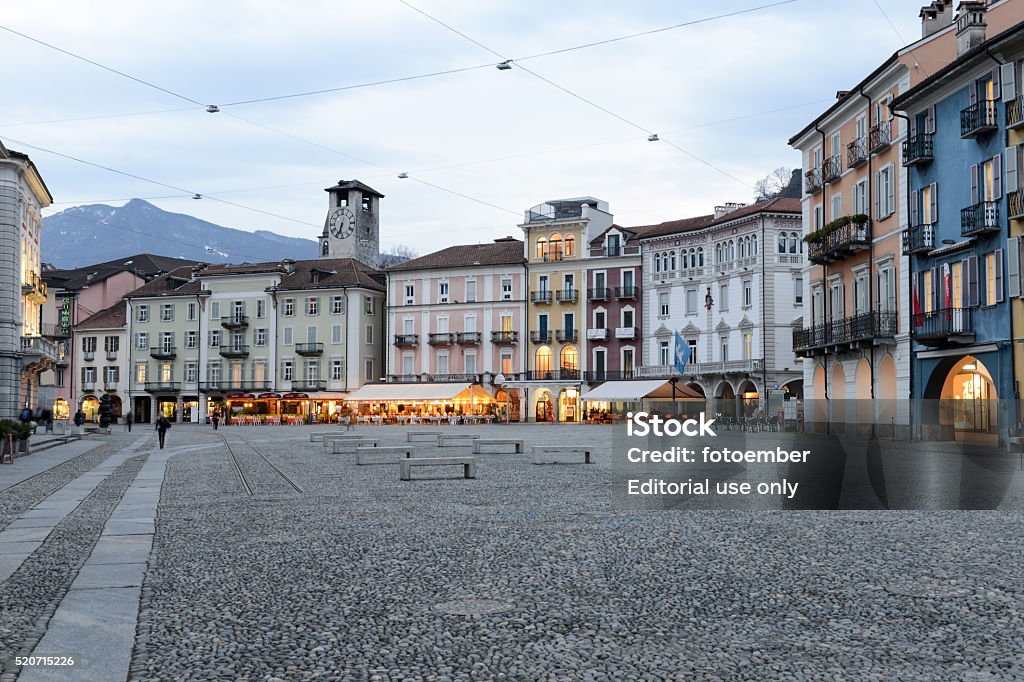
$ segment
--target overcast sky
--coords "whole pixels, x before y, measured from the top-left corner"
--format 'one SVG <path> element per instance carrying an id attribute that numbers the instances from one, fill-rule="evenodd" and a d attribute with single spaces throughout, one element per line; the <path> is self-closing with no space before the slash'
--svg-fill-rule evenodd
<path id="1" fill-rule="evenodd" d="M 608 201 L 619 225 L 640 225 L 706 213 L 717 203 L 751 200 L 755 181 L 778 166 L 797 167 L 801 159 L 785 142 L 842 90 L 856 83 L 903 43 L 920 37 L 917 0 L 805 0 L 636 38 L 524 61 L 522 66 L 631 122 L 598 110 L 517 67 L 499 72 L 496 56 L 396 0 L 288 0 L 137 2 L 37 0 L 5 6 L 1 25 L 202 103 L 228 103 L 484 65 L 464 72 L 319 95 L 232 106 L 217 113 L 2 30 L 0 48 L 5 58 L 4 96 L 0 102 L 0 137 L 8 147 L 30 153 L 55 197 L 54 211 L 83 203 L 121 203 L 133 197 L 150 198 L 158 206 L 236 228 L 312 237 L 321 231 L 327 206 L 325 187 L 356 177 L 387 195 L 381 204 L 382 248 L 404 243 L 423 253 L 454 243 L 472 243 L 514 233 L 525 209 L 549 199 L 589 195 Z M 542 0 L 407 0 L 503 56 L 514 59 L 764 5 L 776 0 L 667 1 Z M 271 216 L 119 175 L 31 148 L 26 143 L 282 217 Z M 650 143 L 641 128 L 654 132 L 723 171 L 717 171 L 663 142 Z M 435 184 L 492 206 L 424 185 Z"/>

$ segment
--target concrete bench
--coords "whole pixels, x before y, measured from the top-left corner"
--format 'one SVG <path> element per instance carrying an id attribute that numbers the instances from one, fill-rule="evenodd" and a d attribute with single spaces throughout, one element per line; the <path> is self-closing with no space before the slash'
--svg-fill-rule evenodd
<path id="1" fill-rule="evenodd" d="M 436 443 L 438 438 L 443 434 L 439 431 L 409 431 L 407 434 L 407 442 L 428 441 Z M 424 435 L 427 438 L 419 438 Z"/>
<path id="2" fill-rule="evenodd" d="M 311 433 L 310 436 L 310 442 L 323 442 L 326 436 L 331 435 L 344 435 L 343 432 L 335 431 L 331 432 Z"/>
<path id="3" fill-rule="evenodd" d="M 325 434 L 322 439 L 324 447 L 328 447 L 331 442 L 336 441 L 345 441 L 371 439 L 369 436 L 358 434 Z"/>
<path id="4" fill-rule="evenodd" d="M 468 479 L 475 479 L 476 459 L 472 457 L 443 457 L 441 458 L 408 458 L 400 461 L 400 480 L 407 481 L 411 480 L 411 470 L 413 466 L 431 466 L 454 465 L 462 465 L 464 469 L 464 477 Z"/>
<path id="5" fill-rule="evenodd" d="M 584 456 L 584 463 L 588 464 L 592 463 L 590 448 L 574 446 L 535 446 L 531 448 L 532 456 L 531 460 L 533 464 L 550 464 L 561 463 L 556 459 L 551 459 L 551 455 L 561 455 L 577 453 L 582 453 Z"/>
<path id="6" fill-rule="evenodd" d="M 438 447 L 445 447 L 469 445 L 470 443 L 456 441 L 472 441 L 481 438 L 477 435 L 469 434 L 462 433 L 464 434 L 443 434 L 438 436 Z"/>
<path id="7" fill-rule="evenodd" d="M 414 450 L 413 446 L 387 446 L 383 447 L 361 446 L 355 447 L 356 455 L 356 465 L 377 464 L 391 464 L 403 461 L 402 457 L 396 460 L 380 461 L 370 461 L 379 455 L 404 455 L 405 458 L 411 458 Z"/>
<path id="8" fill-rule="evenodd" d="M 473 454 L 482 454 L 482 448 L 485 446 L 490 446 L 513 445 L 515 453 L 524 453 L 524 440 L 502 439 L 483 439 L 479 438 L 473 441 Z"/>
<path id="9" fill-rule="evenodd" d="M 332 454 L 338 454 L 344 452 L 354 452 L 359 447 L 378 447 L 380 443 L 379 439 L 363 438 L 355 440 L 334 440 L 329 442 L 332 444 Z"/>

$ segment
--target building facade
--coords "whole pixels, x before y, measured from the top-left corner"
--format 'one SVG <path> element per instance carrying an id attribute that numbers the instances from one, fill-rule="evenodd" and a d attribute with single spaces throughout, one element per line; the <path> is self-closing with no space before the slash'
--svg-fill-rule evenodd
<path id="1" fill-rule="evenodd" d="M 609 380 L 634 378 L 641 363 L 642 353 L 641 335 L 643 310 L 640 300 L 642 266 L 640 245 L 636 232 L 613 225 L 589 241 L 585 264 L 586 310 L 584 342 L 586 357 L 584 379 L 588 384 Z"/>
<path id="2" fill-rule="evenodd" d="M 114 305 L 87 317 L 74 327 L 74 349 L 65 359 L 73 366 L 62 388 L 66 391 L 74 389 L 71 400 L 61 397 L 55 398 L 55 415 L 65 419 L 72 404 L 82 410 L 87 421 L 97 421 L 100 401 L 103 395 L 109 395 L 114 418 L 119 419 L 127 415 L 130 403 L 129 396 L 130 365 L 128 360 L 129 350 L 126 314 L 127 307 L 125 301 L 117 301 Z"/>
<path id="3" fill-rule="evenodd" d="M 747 416 L 769 407 L 766 399 L 773 390 L 780 397 L 802 395 L 803 376 L 792 348 L 792 328 L 800 322 L 804 255 L 800 238 L 800 200 L 781 198 L 750 205 L 732 204 L 717 207 L 714 214 L 638 228 L 643 257 L 643 331 L 645 363 L 640 374 L 650 377 L 680 377 L 687 394 L 715 400 L 716 411 L 733 416 Z M 689 362 L 681 376 L 673 362 L 677 332 L 690 347 Z"/>
<path id="4" fill-rule="evenodd" d="M 53 369 L 59 354 L 53 339 L 43 335 L 42 307 L 48 297 L 48 287 L 40 275 L 41 267 L 40 261 L 42 226 L 41 210 L 52 203 L 52 197 L 36 167 L 27 155 L 8 149 L 0 143 L 0 390 L 0 418 L 15 418 L 24 406 L 33 409 L 47 407 L 53 403 L 52 387 L 40 383 L 43 373 Z"/>
<path id="5" fill-rule="evenodd" d="M 895 106 L 908 115 L 913 135 L 905 146 L 903 163 L 908 167 L 910 224 L 904 235 L 904 250 L 910 259 L 912 303 L 911 333 L 913 338 L 912 364 L 914 395 L 925 400 L 920 427 L 929 438 L 967 440 L 982 434 L 1004 433 L 1017 418 L 999 414 L 999 401 L 1018 400 L 1019 392 L 1014 364 L 1013 299 L 1020 299 L 1020 238 L 1010 236 L 1008 216 L 1015 212 L 1008 199 L 1019 190 L 1019 148 L 1009 140 L 1008 121 L 1021 126 L 1016 108 L 1024 43 L 1024 23 L 988 38 L 985 3 L 961 3 L 956 25 L 959 57 L 896 100 Z M 939 401 L 947 401 L 951 408 L 941 409 Z"/>

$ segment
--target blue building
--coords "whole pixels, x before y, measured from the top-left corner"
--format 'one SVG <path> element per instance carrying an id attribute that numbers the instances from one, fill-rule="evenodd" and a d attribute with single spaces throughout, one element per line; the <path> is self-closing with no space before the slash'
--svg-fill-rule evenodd
<path id="1" fill-rule="evenodd" d="M 1024 54 L 1024 22 L 986 40 L 984 3 L 962 3 L 957 20 L 958 59 L 893 101 L 893 110 L 905 112 L 910 131 L 903 145 L 903 162 L 907 171 L 908 228 L 903 236 L 903 252 L 910 257 L 912 398 L 923 399 L 920 421 L 924 437 L 965 440 L 1003 433 L 1017 417 L 1000 413 L 1000 402 L 1019 398 L 1014 373 L 1014 334 L 1011 299 L 1020 297 L 1020 239 L 1009 236 L 1007 195 L 1018 190 L 1019 149 L 1008 142 L 1007 117 L 1022 91 L 1020 60 Z"/>

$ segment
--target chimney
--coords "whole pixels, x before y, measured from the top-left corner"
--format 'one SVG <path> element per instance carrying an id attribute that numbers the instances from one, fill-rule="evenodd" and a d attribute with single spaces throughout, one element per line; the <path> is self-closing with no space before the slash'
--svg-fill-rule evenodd
<path id="1" fill-rule="evenodd" d="M 294 271 L 294 267 L 295 261 L 292 259 L 283 259 L 281 262 L 283 269 L 286 274 L 292 274 Z"/>
<path id="2" fill-rule="evenodd" d="M 958 57 L 964 54 L 984 42 L 986 37 L 987 17 L 987 2 L 977 0 L 962 0 L 957 9 L 956 29 L 957 45 L 957 53 Z"/>
<path id="3" fill-rule="evenodd" d="M 926 38 L 951 25 L 953 18 L 952 0 L 934 0 L 930 5 L 922 7 L 919 15 L 922 20 L 922 38 Z"/>
<path id="4" fill-rule="evenodd" d="M 720 219 L 726 215 L 746 206 L 744 203 L 728 202 L 723 205 L 715 206 L 714 210 L 715 220 Z"/>

